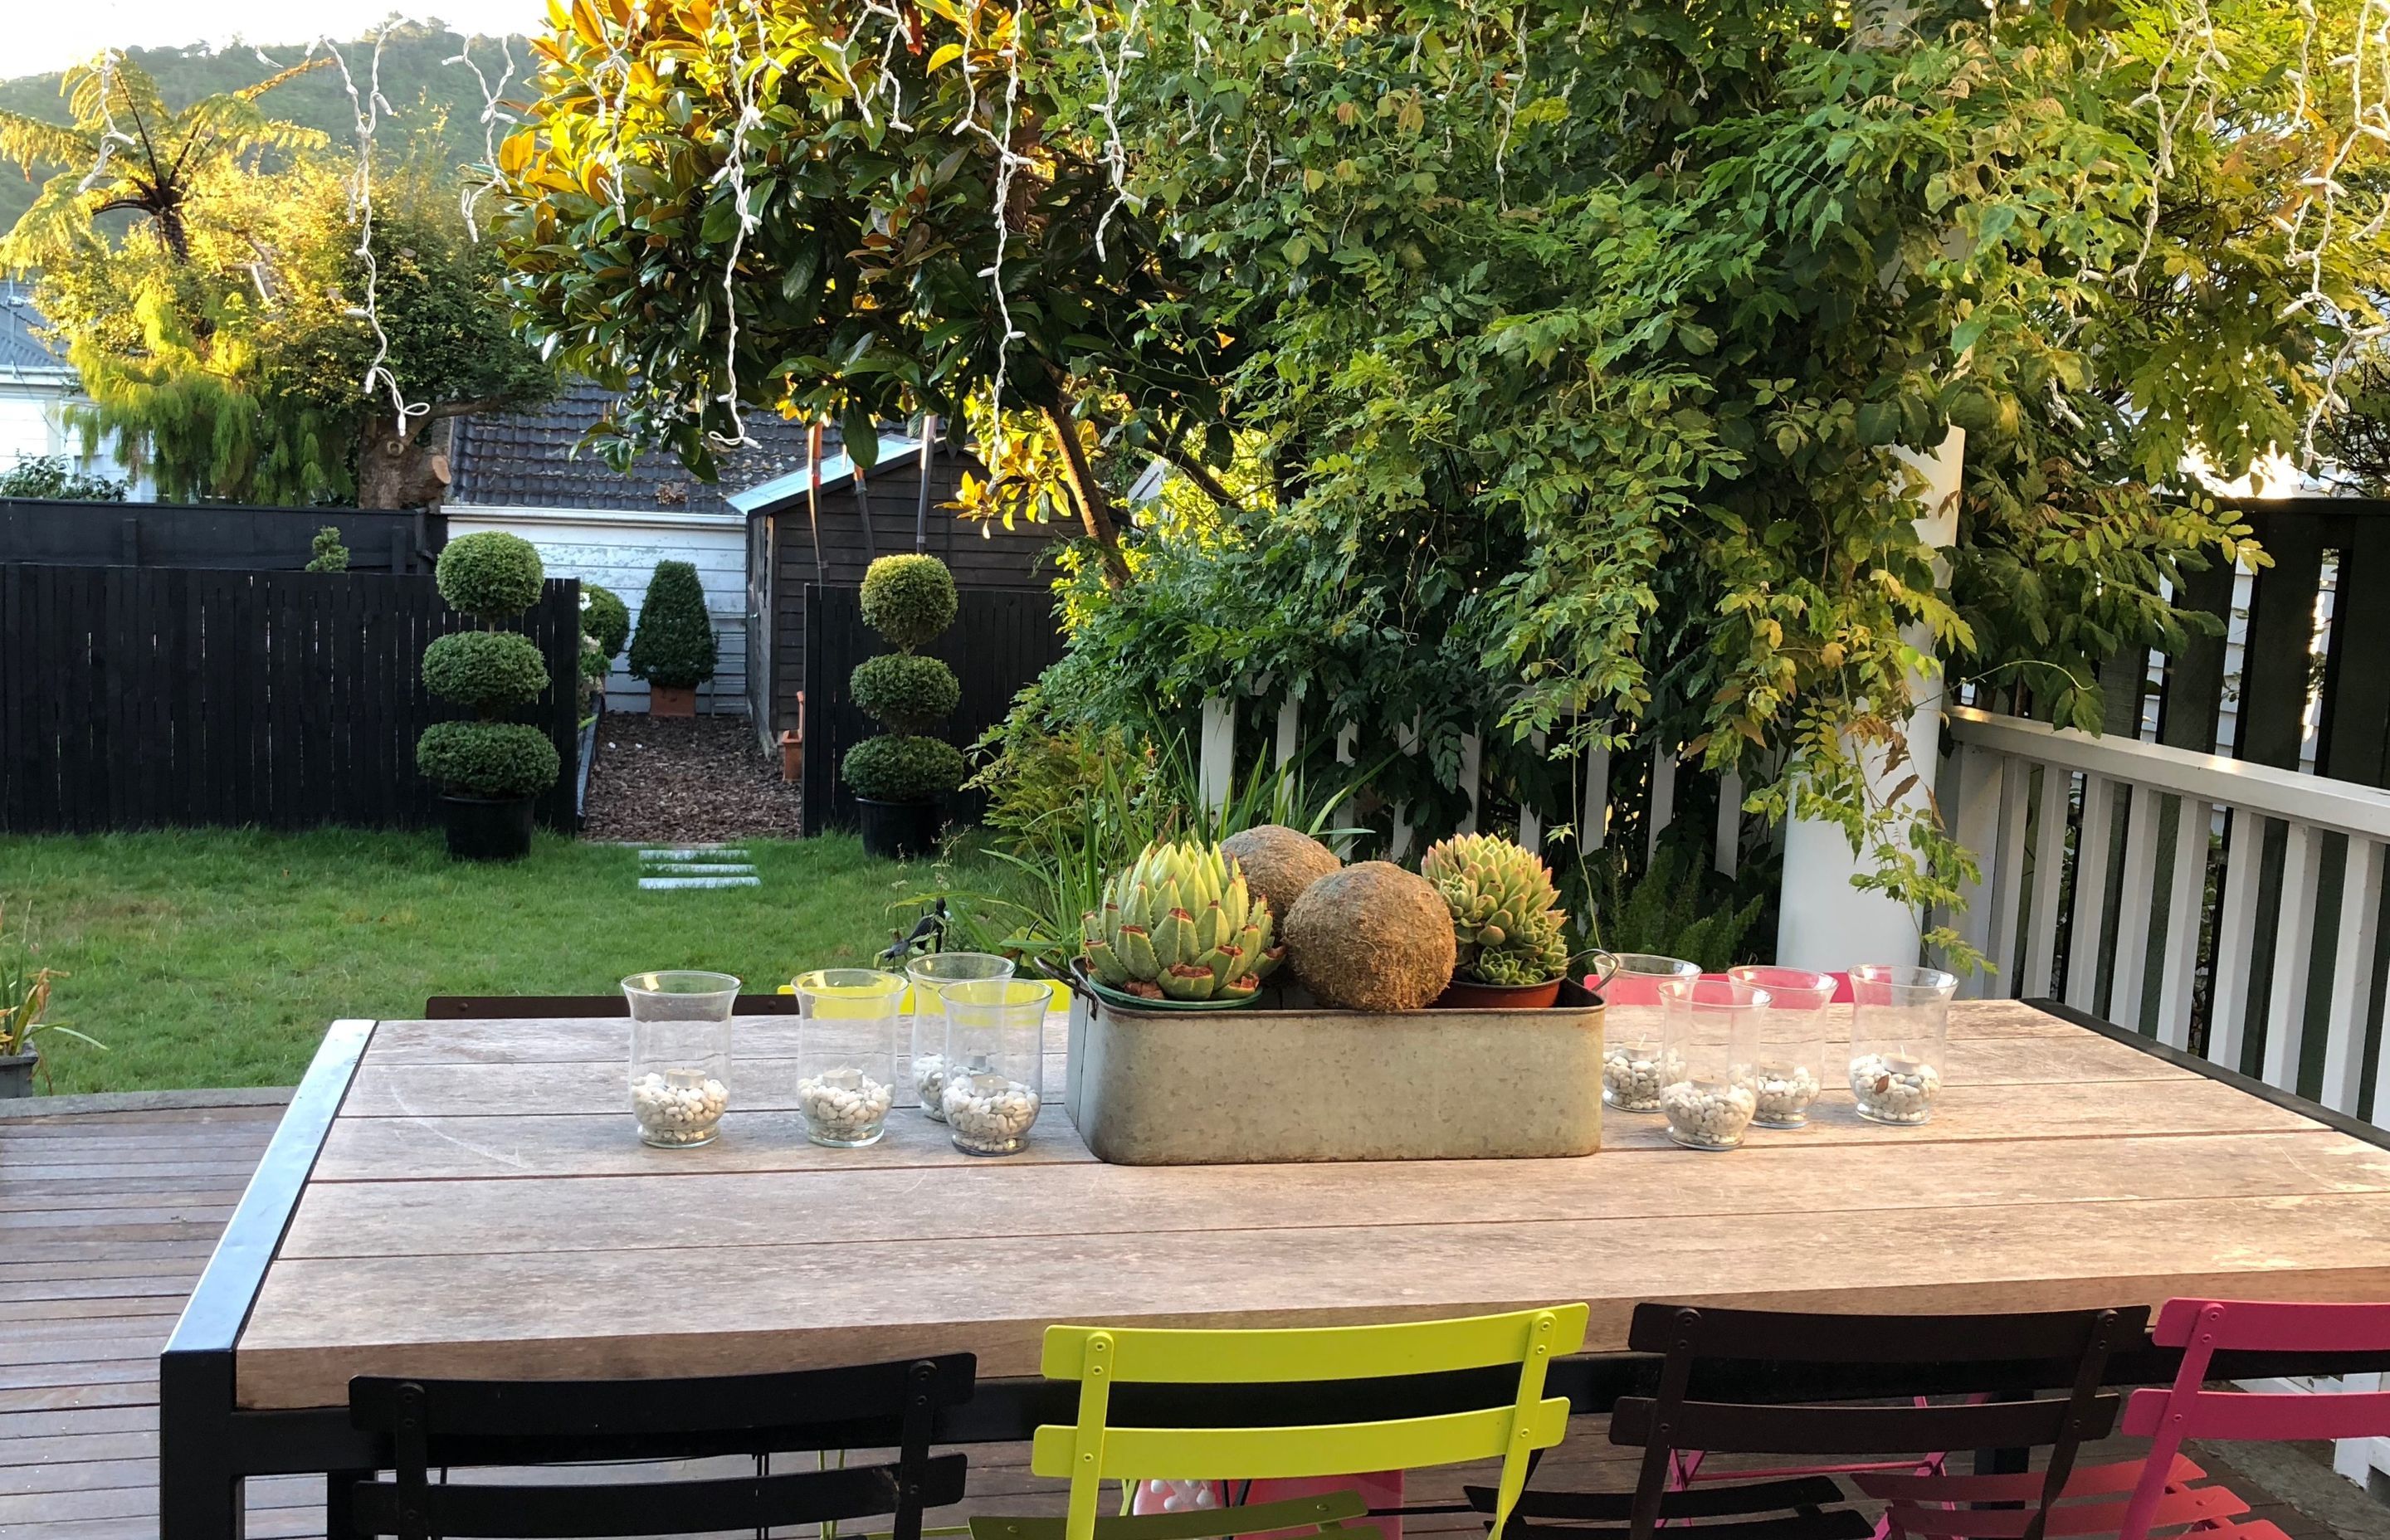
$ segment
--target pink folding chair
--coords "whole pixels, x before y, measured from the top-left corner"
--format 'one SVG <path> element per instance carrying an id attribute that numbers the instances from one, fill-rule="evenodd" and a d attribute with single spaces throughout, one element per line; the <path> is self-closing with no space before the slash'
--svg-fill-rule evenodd
<path id="1" fill-rule="evenodd" d="M 2124 1431 L 2153 1440 L 2149 1462 L 2121 1516 L 2118 1540 L 2146 1540 L 2151 1530 L 2168 1524 L 2164 1476 L 2185 1438 L 2241 1441 L 2324 1440 L 2390 1435 L 2390 1392 L 2317 1393 L 2212 1391 L 2204 1388 L 2216 1352 L 2376 1353 L 2390 1351 L 2390 1304 L 2271 1303 L 2176 1299 L 2164 1305 L 2152 1334 L 2157 1346 L 2183 1348 L 2182 1362 L 2171 1387 L 2135 1392 L 2122 1418 Z M 2256 1521 L 2228 1526 L 2239 1540 L 2280 1540 L 2280 1530 Z M 2217 1540 L 2211 1532 L 2202 1531 L 2197 1540 Z"/>

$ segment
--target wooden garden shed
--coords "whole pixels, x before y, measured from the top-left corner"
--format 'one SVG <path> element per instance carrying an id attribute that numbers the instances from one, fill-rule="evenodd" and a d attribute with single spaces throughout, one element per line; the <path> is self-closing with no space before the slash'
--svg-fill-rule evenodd
<path id="1" fill-rule="evenodd" d="M 875 729 L 847 699 L 847 676 L 855 663 L 885 648 L 861 622 L 857 593 L 868 563 L 879 556 L 923 551 L 942 558 L 954 573 L 961 602 L 957 623 L 931 650 L 954 665 L 962 684 L 962 705 L 942 736 L 964 747 L 1006 713 L 1014 694 L 1062 653 L 1053 611 L 1054 549 L 1063 533 L 1051 525 L 1005 528 L 960 521 L 950 508 L 965 472 L 985 474 L 968 448 L 943 441 L 925 453 L 919 438 L 882 433 L 876 466 L 860 475 L 848 453 L 825 451 L 817 492 L 808 470 L 796 471 L 728 498 L 747 517 L 747 675 L 752 714 L 767 747 L 783 729 L 804 733 L 805 827 L 810 831 L 853 821 L 853 804 L 836 782 L 835 767 L 845 748 Z M 967 797 L 955 809 L 967 819 L 978 812 Z"/>

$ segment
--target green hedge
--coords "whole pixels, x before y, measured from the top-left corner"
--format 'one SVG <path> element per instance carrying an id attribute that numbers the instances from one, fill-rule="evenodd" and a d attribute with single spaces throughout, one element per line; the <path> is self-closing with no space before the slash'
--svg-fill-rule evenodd
<path id="1" fill-rule="evenodd" d="M 538 553 L 527 541 L 507 533 L 491 531 L 464 535 L 449 542 L 439 558 L 434 574 L 439 592 L 451 607 L 485 622 L 512 618 L 531 609 L 541 597 L 544 571 Z"/>
<path id="2" fill-rule="evenodd" d="M 559 753 L 545 733 L 530 725 L 482 722 L 449 722 L 431 725 L 418 740 L 418 770 L 451 794 L 500 799 L 533 795 L 554 784 L 562 770 Z"/>
<path id="3" fill-rule="evenodd" d="M 549 673 L 540 650 L 529 637 L 514 632 L 469 631 L 437 637 L 426 649 L 421 663 L 422 679 L 432 694 L 484 714 L 532 701 L 549 687 Z"/>
<path id="4" fill-rule="evenodd" d="M 581 630 L 597 641 L 604 658 L 610 661 L 622 650 L 630 635 L 631 616 L 628 607 L 621 597 L 606 587 L 585 582 L 581 585 L 582 602 Z"/>
<path id="5" fill-rule="evenodd" d="M 905 653 L 892 653 L 867 659 L 851 673 L 850 687 L 855 705 L 896 734 L 919 734 L 932 727 L 954 712 L 959 702 L 959 684 L 951 668 L 941 660 Z"/>
<path id="6" fill-rule="evenodd" d="M 944 740 L 923 737 L 891 735 L 864 739 L 849 750 L 842 764 L 842 777 L 856 795 L 876 801 L 908 802 L 928 802 L 953 791 L 965 778 L 966 767 L 960 751 Z"/>
<path id="7" fill-rule="evenodd" d="M 954 621 L 958 604 L 952 574 L 938 558 L 925 554 L 885 556 L 871 562 L 860 588 L 860 605 L 864 622 L 899 648 L 909 653 L 942 634 Z"/>
<path id="8" fill-rule="evenodd" d="M 713 676 L 716 661 L 716 642 L 706 612 L 702 587 L 693 564 L 669 560 L 657 564 L 643 603 L 629 655 L 630 673 L 653 686 L 670 688 L 693 688 Z"/>

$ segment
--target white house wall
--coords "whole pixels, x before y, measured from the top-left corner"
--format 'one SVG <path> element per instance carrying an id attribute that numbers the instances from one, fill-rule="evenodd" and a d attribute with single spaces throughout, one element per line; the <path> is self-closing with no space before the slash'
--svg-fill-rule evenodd
<path id="1" fill-rule="evenodd" d="M 738 515 L 453 505 L 445 507 L 449 538 L 493 529 L 524 537 L 538 550 L 550 576 L 575 578 L 611 589 L 631 608 L 636 626 L 655 564 L 665 559 L 687 560 L 697 568 L 717 644 L 717 674 L 700 693 L 700 710 L 743 715 L 747 709 L 745 691 L 746 524 Z M 649 687 L 627 673 L 627 648 L 616 658 L 608 685 L 609 709 L 644 711 Z"/>

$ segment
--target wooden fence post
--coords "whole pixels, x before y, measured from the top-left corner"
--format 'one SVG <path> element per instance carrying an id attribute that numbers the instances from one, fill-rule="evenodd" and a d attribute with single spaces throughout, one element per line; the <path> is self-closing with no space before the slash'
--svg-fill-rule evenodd
<path id="1" fill-rule="evenodd" d="M 1291 763 L 1297 752 L 1299 738 L 1300 687 L 1291 692 L 1279 709 L 1276 726 L 1275 759 L 1276 767 L 1282 771 Z"/>
<path id="2" fill-rule="evenodd" d="M 1229 701 L 1218 697 L 1206 697 L 1201 703 L 1199 757 L 1199 795 L 1205 807 L 1215 815 L 1226 806 L 1234 775 L 1234 712 Z"/>
<path id="3" fill-rule="evenodd" d="M 1519 843 L 1530 852 L 1541 853 L 1543 823 L 1539 810 L 1522 801 L 1519 815 Z M 1531 733 L 1529 740 L 1539 761 L 1544 758 L 1548 746 L 1547 733 L 1539 729 Z"/>
<path id="4" fill-rule="evenodd" d="M 1459 775 L 1469 799 L 1469 808 L 1458 827 L 1458 833 L 1474 834 L 1478 829 L 1481 803 L 1482 763 L 1483 743 L 1480 735 L 1469 734 L 1461 738 Z"/>

